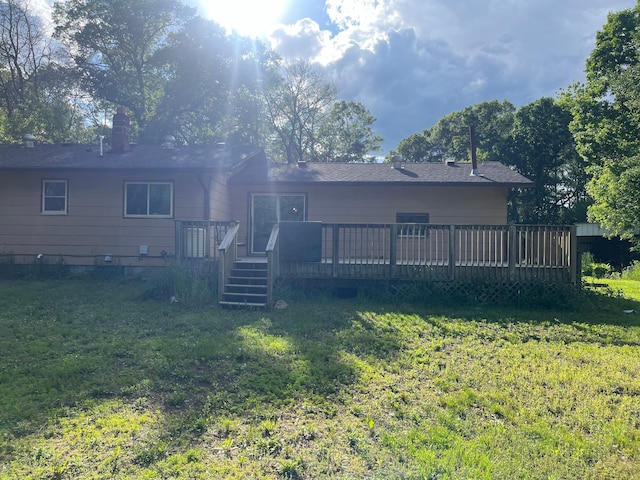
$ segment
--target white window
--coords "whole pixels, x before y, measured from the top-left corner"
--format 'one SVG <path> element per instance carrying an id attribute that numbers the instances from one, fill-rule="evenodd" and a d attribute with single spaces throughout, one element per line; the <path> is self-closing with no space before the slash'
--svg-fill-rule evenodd
<path id="1" fill-rule="evenodd" d="M 68 206 L 68 184 L 67 180 L 43 180 L 42 185 L 42 201 L 41 210 L 43 214 L 54 215 L 66 215 Z"/>
<path id="2" fill-rule="evenodd" d="M 140 217 L 171 218 L 173 215 L 173 184 L 160 182 L 125 182 L 125 209 L 124 213 L 125 217 Z"/>

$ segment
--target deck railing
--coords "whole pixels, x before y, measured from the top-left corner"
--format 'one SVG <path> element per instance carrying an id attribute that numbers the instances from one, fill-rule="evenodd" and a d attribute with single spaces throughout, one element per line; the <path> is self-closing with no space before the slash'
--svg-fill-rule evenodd
<path id="1" fill-rule="evenodd" d="M 575 228 L 567 226 L 496 225 L 372 224 L 322 224 L 321 237 L 317 241 L 321 243 L 321 259 L 315 262 L 291 261 L 278 263 L 281 276 L 356 278 L 398 278 L 432 280 L 460 280 L 483 279 L 501 281 L 523 281 L 538 280 L 566 283 L 576 283 L 577 254 Z"/>
<path id="2" fill-rule="evenodd" d="M 273 299 L 273 289 L 275 280 L 279 274 L 280 259 L 279 258 L 279 226 L 277 223 L 273 228 L 266 248 L 267 262 L 267 305 L 272 305 Z"/>
<path id="3" fill-rule="evenodd" d="M 230 228 L 238 223 L 234 221 L 175 221 L 175 244 L 176 256 L 180 261 L 189 260 L 215 259 L 218 255 L 218 248 Z"/>
<path id="4" fill-rule="evenodd" d="M 218 298 L 223 299 L 224 289 L 234 264 L 237 258 L 237 234 L 239 227 L 238 223 L 234 221 L 234 224 L 228 228 L 224 237 L 218 247 Z"/>

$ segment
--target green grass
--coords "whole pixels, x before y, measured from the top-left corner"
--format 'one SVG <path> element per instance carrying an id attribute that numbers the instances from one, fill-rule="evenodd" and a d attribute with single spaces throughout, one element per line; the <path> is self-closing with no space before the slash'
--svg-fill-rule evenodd
<path id="1" fill-rule="evenodd" d="M 580 309 L 534 310 L 475 308 L 448 309 L 416 304 L 385 304 L 362 300 L 292 299 L 284 311 L 243 311 L 143 300 L 145 286 L 137 283 L 56 281 L 0 282 L 0 479 L 149 478 L 276 478 L 573 479 L 640 478 L 640 314 L 623 312 L 640 309 L 638 283 L 609 280 L 608 295 L 590 291 L 583 293 Z"/>

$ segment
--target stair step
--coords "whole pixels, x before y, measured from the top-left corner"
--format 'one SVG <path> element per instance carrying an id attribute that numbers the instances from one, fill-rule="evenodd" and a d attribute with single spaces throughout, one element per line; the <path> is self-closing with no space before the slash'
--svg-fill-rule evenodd
<path id="1" fill-rule="evenodd" d="M 219 304 L 225 306 L 248 307 L 267 307 L 267 293 L 268 271 L 265 262 L 243 262 L 235 262 L 227 279 Z"/>
<path id="2" fill-rule="evenodd" d="M 258 281 L 266 284 L 267 277 L 244 277 L 234 276 L 230 276 L 229 275 L 228 280 L 233 281 L 236 283 L 259 282 Z"/>
<path id="3" fill-rule="evenodd" d="M 238 270 L 232 269 L 230 273 L 231 278 L 232 277 L 255 278 L 267 278 L 267 271 Z"/>
<path id="4" fill-rule="evenodd" d="M 266 270 L 268 266 L 264 263 L 255 263 L 239 262 L 235 262 L 233 265 L 234 268 L 243 269 L 253 269 L 257 270 L 262 269 Z"/>
<path id="5" fill-rule="evenodd" d="M 220 301 L 219 303 L 220 305 L 229 306 L 250 307 L 266 307 L 266 303 L 256 303 L 242 302 L 224 301 Z"/>
<path id="6" fill-rule="evenodd" d="M 224 289 L 225 293 L 247 293 L 251 292 L 260 293 L 266 294 L 267 288 L 266 286 L 258 285 L 246 285 L 230 284 L 226 284 Z M 238 291 L 239 288 L 243 291 Z"/>
<path id="7" fill-rule="evenodd" d="M 225 291 L 222 296 L 226 299 L 228 297 L 256 298 L 264 298 L 266 301 L 266 293 L 259 293 L 237 292 L 229 292 Z"/>

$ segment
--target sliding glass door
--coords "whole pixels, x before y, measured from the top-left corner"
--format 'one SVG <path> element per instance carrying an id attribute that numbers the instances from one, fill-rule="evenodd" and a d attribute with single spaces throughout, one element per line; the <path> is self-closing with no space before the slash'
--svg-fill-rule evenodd
<path id="1" fill-rule="evenodd" d="M 284 221 L 304 221 L 306 218 L 306 196 L 303 194 L 252 194 L 251 203 L 251 254 L 257 254 L 264 253 L 273 227 L 277 223 Z"/>

